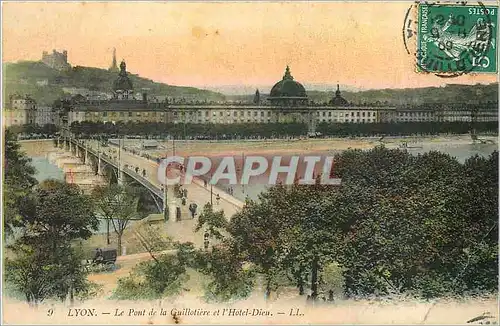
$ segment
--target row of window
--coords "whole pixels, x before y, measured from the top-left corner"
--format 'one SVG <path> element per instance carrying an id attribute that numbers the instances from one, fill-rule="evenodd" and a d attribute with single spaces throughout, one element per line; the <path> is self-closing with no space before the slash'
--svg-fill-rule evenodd
<path id="1" fill-rule="evenodd" d="M 129 117 L 137 116 L 138 117 L 142 116 L 147 117 L 151 116 L 152 117 L 164 116 L 164 112 L 136 112 L 135 115 L 131 112 L 110 112 L 109 116 L 112 117 L 117 117 L 117 116 L 121 117 L 125 117 L 126 115 Z M 101 113 L 103 117 L 107 117 L 109 113 L 105 111 Z M 97 116 L 99 115 L 99 112 L 94 112 L 94 115 Z M 89 116 L 92 114 L 87 112 L 85 116 Z"/>
<path id="2" fill-rule="evenodd" d="M 197 120 L 193 119 L 190 121 L 186 121 L 175 119 L 174 122 L 175 123 L 191 122 L 192 123 L 209 123 L 207 122 L 223 124 L 226 123 L 242 123 L 249 122 L 247 123 L 256 122 L 260 122 L 262 123 L 267 122 L 271 122 L 271 118 L 269 116 L 268 118 L 252 119 L 239 118 L 239 119 L 234 118 L 232 119 L 225 119 L 221 118 L 217 119 L 212 119 L 211 121 L 208 117 L 204 122 L 201 118 Z"/>
<path id="3" fill-rule="evenodd" d="M 125 118 L 142 117 L 163 118 L 166 112 L 153 112 L 149 111 L 139 112 L 104 112 L 86 112 L 84 117 L 88 118 L 93 115 L 97 117 L 102 114 L 102 117 L 118 117 Z M 337 118 L 346 118 L 349 122 L 349 116 L 353 122 L 353 117 L 360 118 L 376 118 L 376 112 L 359 112 L 346 112 L 325 111 L 316 113 L 318 117 L 324 117 L 335 118 L 335 120 L 329 119 L 326 121 L 337 121 Z M 412 121 L 413 118 L 425 120 L 433 118 L 433 114 L 430 112 L 398 112 L 398 119 L 401 121 Z M 245 111 L 241 110 L 237 111 L 217 111 L 212 112 L 212 118 L 223 117 L 225 112 L 227 117 L 231 117 L 231 112 L 233 117 L 238 117 L 242 120 L 245 115 Z M 179 117 L 193 119 L 197 116 L 199 120 L 203 116 L 202 111 L 197 111 L 198 113 L 191 111 L 186 112 L 182 111 L 180 112 L 173 112 L 174 120 Z M 271 111 L 258 111 L 246 111 L 246 116 L 256 118 L 258 117 L 263 118 L 267 116 L 268 120 L 271 116 Z M 12 116 L 22 117 L 25 112 L 12 113 Z M 204 115 L 206 119 L 210 118 L 209 111 L 204 111 Z M 462 117 L 459 115 L 447 116 L 451 118 Z M 465 115 L 461 118 L 467 119 L 470 117 Z M 498 116 L 494 112 L 491 116 Z M 406 119 L 402 119 L 409 117 L 410 120 Z M 370 119 L 365 120 L 369 121 Z"/>
<path id="4" fill-rule="evenodd" d="M 241 117 L 245 116 L 245 112 L 247 117 L 266 117 L 264 116 L 271 117 L 271 111 L 246 111 L 241 110 L 235 111 L 212 111 L 212 116 L 214 117 L 218 116 L 222 117 L 225 115 L 229 117 L 232 115 L 234 117 Z M 152 117 L 159 116 L 163 116 L 165 112 L 135 112 L 135 114 L 132 112 L 110 112 L 105 111 L 101 112 L 93 112 L 96 117 L 101 113 L 103 117 L 124 117 L 128 114 L 128 117 L 137 116 Z M 376 112 L 344 112 L 339 113 L 330 111 L 324 111 L 322 112 L 317 112 L 317 116 L 340 117 L 376 117 Z M 182 116 L 200 116 L 210 117 L 210 111 L 197 111 L 197 115 L 194 111 L 181 112 L 173 111 L 173 117 Z M 87 112 L 85 116 L 90 116 L 92 113 Z"/>
<path id="5" fill-rule="evenodd" d="M 398 116 L 430 116 L 433 114 L 430 112 L 398 112 Z"/>
<path id="6" fill-rule="evenodd" d="M 410 122 L 427 121 L 434 121 L 434 119 L 429 117 L 424 117 L 426 118 L 398 118 L 397 120 L 401 122 Z"/>
<path id="7" fill-rule="evenodd" d="M 362 111 L 364 112 L 355 111 L 357 112 L 339 112 L 337 115 L 337 112 L 333 112 L 333 116 L 336 117 L 344 117 L 345 114 L 345 117 L 371 117 L 376 117 L 376 112 L 368 112 Z M 332 111 L 324 111 L 322 112 L 317 112 L 317 116 L 323 115 L 321 116 L 326 117 L 328 113 L 328 117 L 332 117 Z"/>
<path id="8" fill-rule="evenodd" d="M 321 119 L 321 122 L 348 122 L 367 123 L 375 123 L 377 119 L 373 118 L 365 119 L 366 118 L 347 119 L 349 118 L 343 119 L 332 118 L 334 119 L 329 118 L 331 119 Z"/>

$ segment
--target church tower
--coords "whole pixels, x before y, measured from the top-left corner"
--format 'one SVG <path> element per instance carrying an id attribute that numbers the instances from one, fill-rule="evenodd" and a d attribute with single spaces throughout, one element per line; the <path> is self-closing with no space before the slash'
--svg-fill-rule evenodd
<path id="1" fill-rule="evenodd" d="M 119 70 L 117 65 L 116 54 L 116 50 L 114 47 L 113 50 L 112 64 L 108 70 L 114 72 L 118 72 Z"/>
<path id="2" fill-rule="evenodd" d="M 260 105 L 260 93 L 258 89 L 257 89 L 254 96 L 254 101 L 253 99 L 254 104 Z"/>

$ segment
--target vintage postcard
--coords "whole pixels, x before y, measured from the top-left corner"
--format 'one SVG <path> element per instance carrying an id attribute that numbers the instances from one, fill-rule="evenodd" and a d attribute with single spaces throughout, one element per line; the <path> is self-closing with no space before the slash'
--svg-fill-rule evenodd
<path id="1" fill-rule="evenodd" d="M 2 324 L 10 324 L 404 324 L 499 324 L 498 279 L 498 110 L 498 2 L 430 1 L 187 2 L 182 1 L 148 2 L 3 2 L 2 7 Z"/>

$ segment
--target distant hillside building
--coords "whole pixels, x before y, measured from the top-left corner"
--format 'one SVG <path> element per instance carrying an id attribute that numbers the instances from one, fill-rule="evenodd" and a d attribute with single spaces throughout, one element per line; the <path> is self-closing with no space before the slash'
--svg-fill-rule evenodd
<path id="1" fill-rule="evenodd" d="M 34 124 L 36 120 L 36 115 L 37 109 L 35 100 L 27 96 L 14 95 L 9 97 L 9 106 L 3 110 L 3 122 L 5 127 L 17 125 Z"/>
<path id="2" fill-rule="evenodd" d="M 47 86 L 49 84 L 48 79 L 41 79 L 43 80 L 37 80 L 36 83 L 38 86 Z"/>
<path id="3" fill-rule="evenodd" d="M 66 70 L 71 68 L 71 65 L 68 63 L 67 58 L 67 51 L 63 49 L 63 52 L 58 52 L 54 49 L 51 55 L 46 51 L 43 52 L 41 62 L 54 69 L 61 70 Z"/>
<path id="4" fill-rule="evenodd" d="M 73 96 L 80 95 L 90 100 L 104 100 L 113 98 L 113 94 L 110 92 L 93 91 L 86 88 L 67 87 L 63 87 L 62 89 L 64 93 L 65 93 L 69 94 Z"/>

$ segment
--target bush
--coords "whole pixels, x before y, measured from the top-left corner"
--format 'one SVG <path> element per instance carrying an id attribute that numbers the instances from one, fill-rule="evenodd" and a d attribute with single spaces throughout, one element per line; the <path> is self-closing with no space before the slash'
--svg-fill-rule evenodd
<path id="1" fill-rule="evenodd" d="M 142 263 L 135 267 L 131 274 L 127 277 L 119 279 L 117 288 L 112 297 L 121 300 L 156 299 L 177 295 L 181 293 L 182 289 L 182 285 L 186 282 L 188 278 L 185 267 L 176 256 L 168 255 L 163 255 L 154 260 Z"/>

